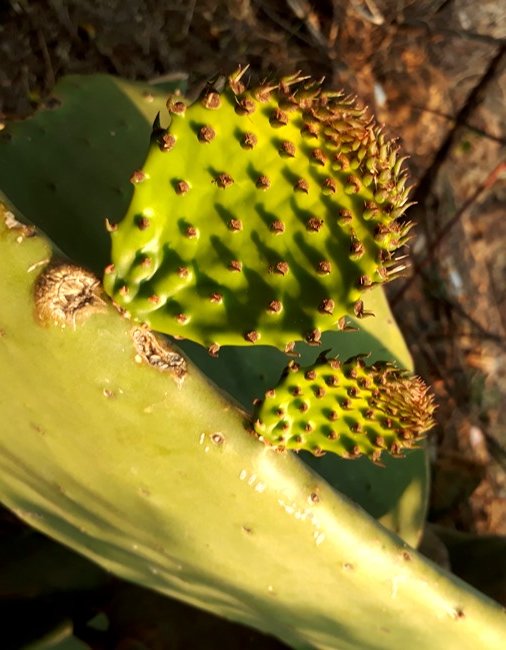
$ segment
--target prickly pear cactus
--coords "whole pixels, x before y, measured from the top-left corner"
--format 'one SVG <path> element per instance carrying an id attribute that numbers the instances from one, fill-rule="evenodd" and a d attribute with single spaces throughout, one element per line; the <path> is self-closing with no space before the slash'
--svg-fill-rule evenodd
<path id="1" fill-rule="evenodd" d="M 265 399 L 257 405 L 258 415 L 253 427 L 261 439 L 282 449 L 308 450 L 318 457 L 329 451 L 346 458 L 356 458 L 365 455 L 378 462 L 384 449 L 394 456 L 402 456 L 402 450 L 414 448 L 424 432 L 432 427 L 433 399 L 423 381 L 417 377 L 413 377 L 389 364 L 378 364 L 368 367 L 361 358 L 352 359 L 342 365 L 338 360 L 322 357 L 312 366 L 302 369 L 297 362 L 290 362 L 279 386 L 266 392 Z"/>
<path id="2" fill-rule="evenodd" d="M 119 226 L 111 226 L 113 263 L 106 270 L 104 286 L 117 303 L 137 319 L 157 330 L 197 341 L 215 354 L 221 345 L 269 344 L 291 352 L 295 339 L 319 345 L 322 331 L 344 327 L 344 315 L 367 316 L 361 297 L 364 290 L 394 277 L 400 271 L 394 253 L 405 242 L 410 225 L 397 222 L 407 203 L 406 176 L 395 148 L 357 105 L 340 93 L 325 92 L 319 83 L 294 74 L 275 84 L 246 89 L 242 69 L 217 86 L 209 85 L 196 103 L 189 105 L 182 96 L 172 95 L 167 104 L 172 119 L 167 130 L 156 120 L 149 154 L 143 167 L 131 176 L 136 189 L 128 213 Z"/>

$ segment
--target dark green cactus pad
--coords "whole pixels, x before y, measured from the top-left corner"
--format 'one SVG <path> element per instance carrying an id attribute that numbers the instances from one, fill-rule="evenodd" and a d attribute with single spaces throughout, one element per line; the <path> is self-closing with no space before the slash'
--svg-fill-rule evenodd
<path id="1" fill-rule="evenodd" d="M 245 89 L 241 71 L 227 78 L 221 89 L 208 85 L 198 101 L 190 105 L 179 95 L 172 96 L 167 103 L 172 118 L 168 130 L 155 121 L 151 147 L 144 167 L 131 176 L 136 189 L 128 213 L 119 226 L 112 226 L 112 263 L 105 272 L 104 286 L 117 303 L 139 321 L 145 322 L 155 329 L 201 343 L 215 353 L 221 345 L 237 345 L 260 342 L 290 351 L 296 339 L 319 345 L 322 331 L 342 327 L 345 314 L 366 315 L 361 298 L 363 290 L 392 278 L 400 271 L 393 252 L 404 244 L 410 225 L 397 222 L 407 203 L 406 177 L 396 149 L 353 101 L 339 93 L 324 92 L 320 84 L 295 75 L 274 85 Z"/>
<path id="2" fill-rule="evenodd" d="M 254 424 L 255 432 L 267 443 L 282 449 L 305 450 L 320 456 L 328 451 L 345 458 L 356 458 L 365 455 L 378 462 L 384 449 L 394 456 L 402 455 L 402 450 L 415 447 L 424 433 L 433 426 L 434 400 L 422 380 L 385 363 L 378 363 L 369 367 L 358 357 L 341 364 L 338 360 L 321 357 L 315 365 L 305 368 L 294 362 L 289 363 L 279 386 L 266 392 L 264 401 L 257 404 L 257 418 Z"/>

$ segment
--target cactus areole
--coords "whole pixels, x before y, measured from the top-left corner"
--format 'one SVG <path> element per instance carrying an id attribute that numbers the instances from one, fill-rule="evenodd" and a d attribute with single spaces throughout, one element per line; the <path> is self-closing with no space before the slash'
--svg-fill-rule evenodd
<path id="1" fill-rule="evenodd" d="M 110 226 L 112 241 L 112 264 L 107 267 L 104 282 L 107 291 L 133 318 L 163 332 L 197 341 L 215 354 L 222 345 L 270 344 L 290 352 L 296 339 L 319 345 L 322 331 L 343 327 L 345 315 L 366 316 L 361 296 L 365 289 L 396 277 L 400 268 L 394 252 L 406 242 L 410 224 L 397 221 L 407 206 L 406 176 L 395 146 L 352 100 L 339 92 L 326 92 L 320 83 L 296 74 L 277 83 L 246 89 L 243 68 L 217 84 L 209 84 L 196 102 L 190 105 L 180 94 L 170 97 L 167 104 L 171 119 L 167 130 L 155 121 L 150 149 L 143 168 L 131 175 L 136 191 L 126 216 L 118 226 Z"/>

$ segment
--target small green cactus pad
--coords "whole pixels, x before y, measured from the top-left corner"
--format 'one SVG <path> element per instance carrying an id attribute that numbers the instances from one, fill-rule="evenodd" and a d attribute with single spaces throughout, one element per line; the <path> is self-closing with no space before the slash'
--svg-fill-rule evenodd
<path id="1" fill-rule="evenodd" d="M 400 456 L 403 449 L 414 448 L 424 433 L 433 426 L 434 400 L 423 381 L 386 363 L 379 363 L 368 367 L 361 358 L 353 358 L 342 365 L 338 360 L 321 357 L 315 365 L 305 368 L 294 362 L 289 364 L 279 385 L 266 393 L 264 401 L 257 404 L 257 418 L 254 424 L 255 432 L 267 443 L 282 449 L 305 450 L 320 456 L 328 451 L 346 458 L 356 458 L 365 455 L 377 463 L 383 451 L 388 450 L 390 454 Z"/>
<path id="2" fill-rule="evenodd" d="M 130 177 L 136 189 L 128 213 L 119 226 L 109 224 L 112 238 L 112 264 L 107 267 L 103 285 L 116 302 L 136 319 L 160 331 L 196 341 L 215 353 L 221 345 L 268 344 L 290 351 L 296 339 L 319 345 L 322 331 L 343 327 L 345 314 L 366 315 L 361 298 L 363 290 L 392 278 L 401 270 L 393 254 L 406 241 L 410 225 L 397 222 L 407 202 L 406 178 L 396 148 L 354 102 L 340 93 L 324 92 L 321 84 L 296 75 L 272 84 L 247 90 L 242 81 L 243 69 L 218 84 L 206 87 L 199 100 L 190 105 L 180 94 L 169 97 L 170 127 L 164 130 L 156 119 L 150 149 L 144 167 Z"/>

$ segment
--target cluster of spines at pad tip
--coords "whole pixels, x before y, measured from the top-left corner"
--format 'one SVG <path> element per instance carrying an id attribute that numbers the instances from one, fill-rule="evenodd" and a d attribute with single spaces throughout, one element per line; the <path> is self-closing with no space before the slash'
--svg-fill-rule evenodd
<path id="1" fill-rule="evenodd" d="M 266 392 L 264 400 L 257 402 L 253 428 L 256 434 L 266 443 L 279 449 L 306 450 L 318 457 L 329 451 L 345 458 L 357 458 L 365 455 L 375 462 L 379 461 L 383 450 L 394 456 L 401 456 L 404 449 L 413 449 L 434 423 L 432 417 L 434 410 L 433 398 L 422 380 L 387 363 L 377 363 L 368 367 L 362 358 L 356 357 L 344 363 L 321 356 L 314 366 L 302 368 L 295 362 L 290 362 L 278 386 Z"/>
<path id="2" fill-rule="evenodd" d="M 407 206 L 406 176 L 395 146 L 349 97 L 323 90 L 322 84 L 296 74 L 275 83 L 246 89 L 243 69 L 222 81 L 207 86 L 198 101 L 190 105 L 181 95 L 173 95 L 167 102 L 172 122 L 166 130 L 155 121 L 151 149 L 144 167 L 131 176 L 136 190 L 128 213 L 120 225 L 112 227 L 113 263 L 107 267 L 103 284 L 119 305 L 137 319 L 160 331 L 194 340 L 216 353 L 221 345 L 264 343 L 290 351 L 298 339 L 318 346 L 322 331 L 344 326 L 345 315 L 367 316 L 361 296 L 366 289 L 396 277 L 404 268 L 394 252 L 406 243 L 411 224 L 399 220 Z"/>

